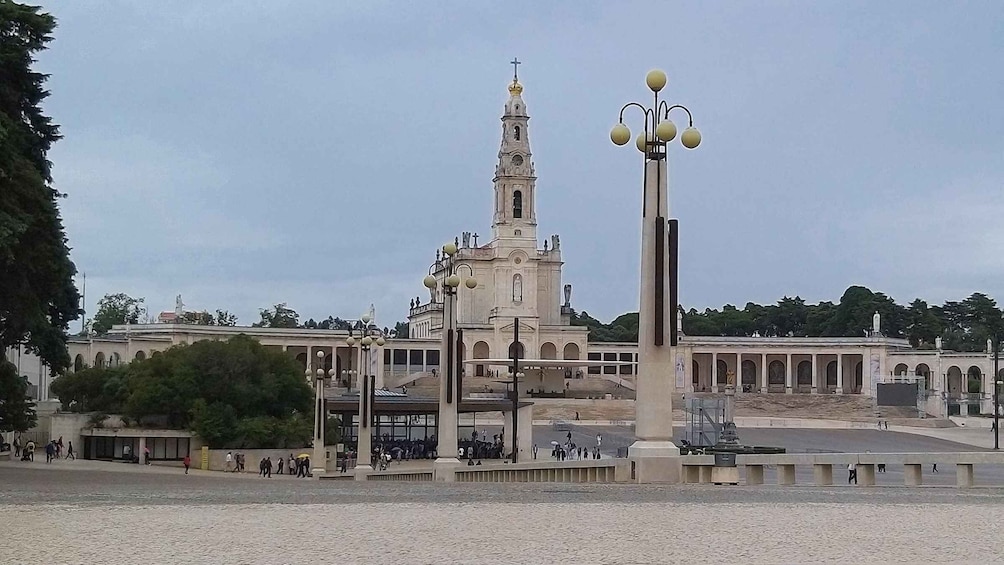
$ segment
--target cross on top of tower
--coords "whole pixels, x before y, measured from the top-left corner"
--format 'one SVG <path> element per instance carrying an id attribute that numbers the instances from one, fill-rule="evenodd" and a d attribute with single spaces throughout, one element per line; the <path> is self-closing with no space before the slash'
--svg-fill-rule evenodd
<path id="1" fill-rule="evenodd" d="M 518 65 L 523 63 L 517 60 L 519 59 L 514 57 L 513 61 L 509 62 L 512 64 L 514 68 L 514 82 L 518 81 Z"/>

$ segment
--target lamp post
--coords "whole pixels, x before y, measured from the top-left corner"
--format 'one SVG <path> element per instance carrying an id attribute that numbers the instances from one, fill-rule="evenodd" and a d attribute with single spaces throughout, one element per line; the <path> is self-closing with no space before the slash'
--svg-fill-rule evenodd
<path id="1" fill-rule="evenodd" d="M 525 377 L 525 373 L 520 371 L 520 350 L 521 346 L 519 340 L 519 317 L 514 317 L 513 341 L 511 348 L 512 363 L 510 370 L 511 383 L 513 387 L 511 395 L 512 405 L 512 422 L 511 426 L 512 442 L 512 453 L 511 455 L 512 463 L 517 463 L 518 445 L 517 441 L 518 435 L 518 382 Z"/>
<path id="2" fill-rule="evenodd" d="M 465 264 L 458 264 L 456 256 L 459 246 L 455 243 L 447 243 L 442 248 L 443 258 L 434 262 L 422 284 L 435 293 L 440 286 L 443 292 L 443 322 L 440 359 L 441 364 L 440 379 L 440 393 L 437 423 L 437 458 L 434 463 L 434 477 L 436 481 L 451 481 L 455 479 L 454 467 L 459 465 L 458 452 L 458 408 L 462 395 L 462 357 L 463 337 L 457 321 L 457 297 L 461 284 L 472 290 L 478 286 L 472 268 Z M 471 270 L 471 276 L 463 281 L 458 273 L 461 267 L 466 265 Z"/>
<path id="3" fill-rule="evenodd" d="M 311 474 L 318 477 L 326 472 L 325 426 L 327 413 L 324 392 L 326 381 L 335 375 L 335 371 L 331 368 L 326 374 L 324 368 L 325 351 L 319 350 L 316 355 L 317 359 L 316 369 L 312 371 L 309 365 L 305 372 L 308 379 L 314 376 L 315 400 L 314 431 L 312 465 Z"/>
<path id="4" fill-rule="evenodd" d="M 994 358 L 993 362 L 994 372 L 994 449 L 999 451 L 999 436 L 1000 396 L 1000 390 L 1002 382 L 1000 379 L 999 370 L 1000 340 L 999 332 L 995 332 L 993 352 Z"/>
<path id="5" fill-rule="evenodd" d="M 681 110 L 688 114 L 688 126 L 679 137 L 687 149 L 695 149 L 701 143 L 701 134 L 693 125 L 692 115 L 686 107 L 659 100 L 659 94 L 668 80 L 662 70 L 651 70 L 646 77 L 646 84 L 654 95 L 653 105 L 649 107 L 633 102 L 624 105 L 610 134 L 611 141 L 617 145 L 625 145 L 631 138 L 631 131 L 623 122 L 624 112 L 633 106 L 643 112 L 644 130 L 636 137 L 636 146 L 644 155 L 644 164 L 638 358 L 638 374 L 636 380 L 636 441 L 629 449 L 629 457 L 635 460 L 635 479 L 644 482 L 678 482 L 681 470 L 678 459 L 679 450 L 673 443 L 671 402 L 675 386 L 674 348 L 677 344 L 678 262 L 678 222 L 674 219 L 668 219 L 667 144 L 676 138 L 678 128 L 669 118 L 670 111 Z"/>
<path id="6" fill-rule="evenodd" d="M 375 419 L 374 409 L 375 405 L 375 375 L 370 374 L 372 365 L 371 358 L 373 345 L 383 346 L 385 342 L 383 337 L 377 331 L 375 339 L 371 334 L 373 329 L 370 325 L 371 319 L 368 314 L 361 317 L 361 336 L 358 340 L 351 334 L 346 340 L 347 345 L 354 348 L 358 342 L 359 352 L 359 368 L 357 372 L 359 379 L 358 387 L 359 393 L 358 425 L 357 438 L 357 457 L 354 471 L 356 480 L 365 480 L 367 473 L 373 470 L 371 465 L 372 455 L 372 430 Z"/>

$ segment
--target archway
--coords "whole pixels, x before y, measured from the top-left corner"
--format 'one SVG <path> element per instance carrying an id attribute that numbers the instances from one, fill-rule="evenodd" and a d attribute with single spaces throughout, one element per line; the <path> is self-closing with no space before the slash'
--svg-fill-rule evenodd
<path id="1" fill-rule="evenodd" d="M 509 358 L 517 356 L 521 359 L 525 359 L 525 350 L 524 345 L 520 342 L 512 342 L 509 347 Z"/>
<path id="2" fill-rule="evenodd" d="M 715 381 L 718 385 L 723 386 L 727 384 L 727 379 L 728 365 L 726 361 L 722 359 L 718 359 L 716 369 L 716 381 Z"/>
<path id="3" fill-rule="evenodd" d="M 900 363 L 895 366 L 893 373 L 896 376 L 903 376 L 907 375 L 909 369 L 907 365 L 903 363 Z"/>
<path id="4" fill-rule="evenodd" d="M 969 368 L 967 372 L 967 392 L 973 394 L 978 394 L 982 392 L 982 371 L 979 367 L 974 365 Z"/>
<path id="5" fill-rule="evenodd" d="M 772 386 L 779 386 L 783 387 L 786 386 L 785 363 L 779 360 L 774 360 L 769 363 L 768 368 L 768 384 Z"/>
<path id="6" fill-rule="evenodd" d="M 94 367 L 99 368 L 105 368 L 105 356 L 103 352 L 98 352 L 95 357 L 94 362 Z"/>
<path id="7" fill-rule="evenodd" d="M 146 359 L 146 355 L 144 351 L 140 350 L 135 353 L 134 360 L 138 361 L 142 361 Z"/>
<path id="8" fill-rule="evenodd" d="M 567 343 L 563 349 L 563 358 L 567 360 L 575 360 L 579 359 L 580 354 L 578 345 L 574 343 Z"/>
<path id="9" fill-rule="evenodd" d="M 109 357 L 109 367 L 119 367 L 122 363 L 120 354 L 114 351 Z"/>
<path id="10" fill-rule="evenodd" d="M 952 396 L 957 396 L 962 393 L 963 385 L 963 377 L 961 369 L 957 366 L 952 366 L 947 371 L 946 375 L 948 394 Z"/>
<path id="11" fill-rule="evenodd" d="M 837 361 L 830 361 L 826 367 L 826 386 L 829 388 L 836 388 L 837 384 Z"/>
<path id="12" fill-rule="evenodd" d="M 489 345 L 484 341 L 479 341 L 474 344 L 472 352 L 474 359 L 485 359 L 489 358 L 490 350 Z M 486 370 L 486 366 L 482 364 L 477 364 L 475 367 L 475 376 L 481 377 L 485 376 Z"/>
<path id="13" fill-rule="evenodd" d="M 801 387 L 803 386 L 808 387 L 812 387 L 812 365 L 810 361 L 803 361 L 799 362 L 796 369 L 796 378 L 797 386 Z"/>
<path id="14" fill-rule="evenodd" d="M 757 368 L 755 362 L 751 360 L 744 360 L 741 365 L 741 382 L 743 391 L 751 391 L 756 389 L 757 380 L 756 377 Z"/>
<path id="15" fill-rule="evenodd" d="M 74 362 L 74 372 L 81 371 L 84 367 L 84 357 L 80 354 L 76 354 Z"/>
<path id="16" fill-rule="evenodd" d="M 306 371 L 307 367 L 307 356 L 306 352 L 302 352 L 304 353 L 300 353 L 295 357 L 299 365 L 300 365 L 301 371 Z"/>
<path id="17" fill-rule="evenodd" d="M 556 346 L 550 342 L 546 342 L 541 345 L 540 354 L 541 359 L 557 359 L 557 353 Z"/>

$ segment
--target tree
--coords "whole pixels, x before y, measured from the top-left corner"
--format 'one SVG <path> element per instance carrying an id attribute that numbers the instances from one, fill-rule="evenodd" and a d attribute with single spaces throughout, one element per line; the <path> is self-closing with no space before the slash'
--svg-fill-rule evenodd
<path id="1" fill-rule="evenodd" d="M 215 322 L 217 326 L 234 327 L 237 325 L 237 316 L 226 310 L 217 309 L 216 311 Z"/>
<path id="2" fill-rule="evenodd" d="M 215 325 L 216 321 L 212 314 L 205 311 L 200 312 L 184 312 L 179 323 L 195 325 Z"/>
<path id="3" fill-rule="evenodd" d="M 253 327 L 282 328 L 297 328 L 299 316 L 295 311 L 287 307 L 286 303 L 280 303 L 275 305 L 270 309 L 259 309 L 261 320 L 253 324 Z"/>
<path id="4" fill-rule="evenodd" d="M 53 187 L 48 152 L 52 144 L 59 139 L 58 127 L 40 108 L 48 93 L 43 85 L 49 76 L 32 70 L 35 54 L 45 49 L 55 25 L 55 18 L 36 7 L 0 1 L 0 351 L 19 344 L 37 354 L 55 374 L 69 366 L 70 360 L 66 348 L 68 322 L 80 317 L 79 294 L 73 282 L 76 268 L 69 258 L 69 250 L 57 203 L 62 195 Z"/>
<path id="5" fill-rule="evenodd" d="M 145 315 L 146 311 L 143 298 L 136 299 L 123 293 L 105 295 L 98 303 L 98 309 L 92 321 L 92 331 L 99 335 L 107 333 L 113 325 L 134 324 L 138 323 L 141 317 Z"/>
<path id="6" fill-rule="evenodd" d="M 25 379 L 18 375 L 17 368 L 14 364 L 0 358 L 0 432 L 25 432 L 36 425 L 37 417 L 35 410 L 35 403 L 28 398 L 28 385 Z"/>
<path id="7" fill-rule="evenodd" d="M 397 322 L 394 327 L 391 333 L 392 336 L 399 339 L 405 339 L 409 338 L 409 326 L 408 322 Z"/>
<path id="8" fill-rule="evenodd" d="M 92 411 L 123 414 L 140 425 L 152 424 L 194 431 L 213 447 L 303 447 L 312 437 L 313 390 L 303 379 L 302 371 L 294 359 L 280 351 L 269 350 L 247 335 L 238 335 L 226 341 L 200 341 L 190 345 L 178 345 L 149 358 L 113 368 L 90 368 L 61 376 L 52 383 L 52 393 L 60 398 L 64 410 L 79 412 Z"/>

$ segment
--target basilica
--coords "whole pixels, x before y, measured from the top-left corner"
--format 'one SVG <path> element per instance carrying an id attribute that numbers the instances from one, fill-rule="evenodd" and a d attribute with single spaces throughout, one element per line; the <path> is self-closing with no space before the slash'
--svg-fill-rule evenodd
<path id="1" fill-rule="evenodd" d="M 562 395 L 569 379 L 602 379 L 633 391 L 637 348 L 635 343 L 589 343 L 587 328 L 571 324 L 573 286 L 562 281 L 562 242 L 559 236 L 538 234 L 538 220 L 546 220 L 547 210 L 538 215 L 536 204 L 537 183 L 530 143 L 529 113 L 522 85 L 515 76 L 509 86 L 501 117 L 501 140 L 492 183 L 494 192 L 490 240 L 479 242 L 478 234 L 464 233 L 455 238 L 459 250 L 453 258 L 460 276 L 477 280 L 473 289 L 461 284 L 458 290 L 458 323 L 463 332 L 462 355 L 470 377 L 491 377 L 506 372 L 506 360 L 516 354 L 526 362 L 525 379 L 520 385 L 522 394 Z M 954 352 L 940 349 L 916 350 L 905 340 L 885 337 L 877 314 L 872 327 L 862 329 L 865 336 L 824 338 L 768 337 L 702 337 L 679 335 L 674 374 L 666 375 L 681 393 L 718 393 L 733 378 L 739 394 L 876 395 L 881 383 L 917 382 L 917 409 L 931 415 L 992 413 L 992 354 Z M 176 344 L 248 334 L 297 358 L 304 366 L 320 352 L 326 369 L 334 369 L 342 384 L 352 386 L 353 348 L 346 344 L 347 332 L 336 330 L 201 326 L 172 323 L 169 315 L 163 323 L 115 326 L 107 335 L 71 338 L 69 345 L 73 368 L 114 365 L 144 358 Z M 439 376 L 443 297 L 434 289 L 411 301 L 408 319 L 409 338 L 389 338 L 373 358 L 372 370 L 381 388 L 394 389 Z M 49 397 L 45 368 L 38 367 L 38 375 L 27 374 L 31 382 L 40 384 L 39 398 Z M 443 256 L 436 256 L 432 271 L 441 280 Z M 34 362 L 26 358 L 22 366 L 33 372 Z M 519 341 L 512 340 L 518 323 Z"/>

